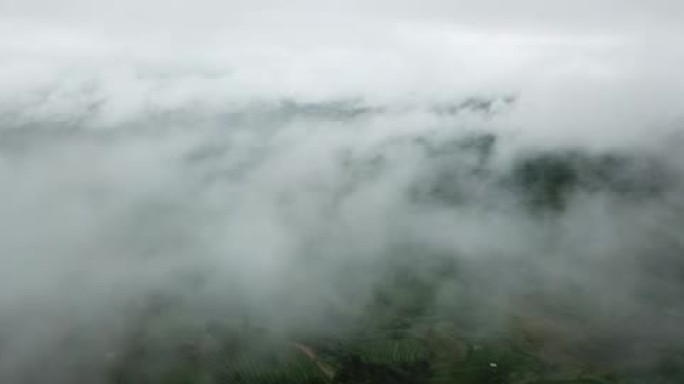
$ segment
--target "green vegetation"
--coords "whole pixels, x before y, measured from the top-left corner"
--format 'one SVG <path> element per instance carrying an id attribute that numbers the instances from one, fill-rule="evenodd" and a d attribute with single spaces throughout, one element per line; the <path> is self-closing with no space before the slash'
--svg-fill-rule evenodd
<path id="1" fill-rule="evenodd" d="M 684 383 L 684 355 L 679 351 L 669 351 L 661 356 L 648 356 L 647 363 L 628 367 L 597 362 L 574 337 L 552 327 L 530 325 L 524 309 L 514 315 L 492 314 L 498 303 L 488 303 L 486 293 L 471 294 L 487 286 L 468 273 L 469 262 L 449 255 L 425 257 L 423 250 L 400 244 L 385 265 L 369 298 L 343 297 L 341 301 L 354 302 L 353 308 L 363 307 L 362 315 L 352 314 L 354 326 L 342 329 L 288 331 L 274 330 L 243 313 L 206 323 L 192 322 L 192 315 L 179 316 L 168 303 L 145 316 L 131 332 L 127 343 L 110 365 L 110 381 L 115 384 L 168 383 L 179 384 L 221 383 L 270 384 L 446 384 L 450 383 L 481 384 L 592 384 Z M 488 185 L 503 186 L 507 197 L 534 213 L 562 213 L 574 196 L 583 193 L 605 193 L 632 201 L 656 196 L 665 190 L 667 177 L 663 168 L 649 160 L 609 155 L 591 155 L 572 151 L 530 154 L 515 160 L 507 172 L 495 171 L 491 164 L 495 156 L 497 140 L 494 135 L 481 135 L 459 140 L 431 142 L 428 138 L 411 141 L 430 161 L 430 170 L 410 193 L 416 203 L 449 205 L 487 203 Z M 537 299 L 539 310 L 570 321 L 580 316 L 563 303 L 549 304 Z M 373 112 L 350 102 L 340 114 L 340 118 L 357 116 Z M 308 105 L 304 110 L 313 116 L 342 108 L 338 105 Z M 331 305 L 329 319 L 345 311 Z M 385 160 L 380 156 L 369 164 L 381 168 Z M 449 304 L 444 306 L 444 286 L 449 286 Z M 490 108 L 488 104 L 475 104 L 469 107 Z M 284 103 L 283 109 L 303 107 Z"/>
<path id="2" fill-rule="evenodd" d="M 112 370 L 112 383 L 169 383 L 180 384 L 203 383 L 257 383 L 261 384 L 292 383 L 340 383 L 406 384 L 419 383 L 431 384 L 448 383 L 540 383 L 622 383 L 609 375 L 590 375 L 573 366 L 567 367 L 542 359 L 531 345 L 525 345 L 523 341 L 503 338 L 474 339 L 460 338 L 434 329 L 416 336 L 389 334 L 377 330 L 372 338 L 351 336 L 341 339 L 314 340 L 308 348 L 316 355 L 309 355 L 298 347 L 298 343 L 285 340 L 264 340 L 255 335 L 243 334 L 244 342 L 255 336 L 251 344 L 245 344 L 239 351 L 229 342 L 210 349 L 198 342 L 194 344 L 179 344 L 167 350 L 155 352 L 165 355 L 161 362 L 152 350 L 139 350 Z M 662 367 L 671 371 L 678 369 L 673 367 Z"/>
<path id="3" fill-rule="evenodd" d="M 590 359 L 571 353 L 549 353 L 549 343 L 574 343 L 571 339 L 558 341 L 545 333 L 512 321 L 505 326 L 493 329 L 485 322 L 474 321 L 477 303 L 464 305 L 449 311 L 435 312 L 433 304 L 437 294 L 436 284 L 458 277 L 458 269 L 446 261 L 422 268 L 408 268 L 413 260 L 408 256 L 394 264 L 376 290 L 356 328 L 343 331 L 332 329 L 327 332 L 277 332 L 253 324 L 245 318 L 206 323 L 192 321 L 192 316 L 171 311 L 172 305 L 147 316 L 131 335 L 127 346 L 110 367 L 111 383 L 118 384 L 167 383 L 174 384 L 232 383 L 261 384 L 437 384 L 459 383 L 488 384 L 629 384 L 645 382 L 639 377 L 662 378 L 662 383 L 678 383 L 684 375 L 684 360 L 674 351 L 644 370 L 623 373 L 611 366 L 598 366 Z"/>
<path id="4" fill-rule="evenodd" d="M 594 155 L 573 151 L 562 151 L 558 152 L 543 152 L 529 155 L 516 161 L 509 182 L 521 196 L 526 204 L 535 209 L 563 210 L 574 193 L 582 192 L 587 193 L 601 192 L 624 198 L 635 200 L 656 197 L 665 190 L 668 182 L 665 168 L 660 164 L 646 158 L 637 158 L 608 154 Z"/>

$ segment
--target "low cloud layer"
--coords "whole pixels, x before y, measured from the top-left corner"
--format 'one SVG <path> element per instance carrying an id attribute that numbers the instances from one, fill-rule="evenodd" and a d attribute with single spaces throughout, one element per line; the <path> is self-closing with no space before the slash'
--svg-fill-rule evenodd
<path id="1" fill-rule="evenodd" d="M 682 31 L 674 20 L 683 10 L 674 2 L 640 3 L 580 2 L 567 9 L 531 1 L 516 9 L 497 1 L 475 5 L 432 2 L 420 10 L 412 3 L 324 7 L 303 2 L 290 8 L 272 4 L 148 2 L 140 5 L 84 2 L 7 1 L 0 3 L 0 32 L 7 37 L 0 46 L 0 382 L 63 382 L 103 380 L 102 368 L 134 325 L 158 301 L 171 300 L 199 320 L 245 315 L 273 329 L 291 332 L 353 326 L 359 320 L 390 265 L 406 260 L 426 268 L 447 258 L 467 277 L 463 282 L 446 282 L 433 305 L 445 314 L 464 301 L 482 301 L 483 314 L 472 315 L 499 327 L 521 312 L 542 322 L 552 318 L 567 334 L 596 332 L 616 340 L 612 364 L 627 362 L 683 336 L 676 326 L 681 320 L 682 180 L 684 160 L 677 150 L 681 143 L 684 93 Z M 578 323 L 554 314 L 554 306 L 576 307 Z M 536 13 L 550 16 L 546 21 L 531 21 Z M 615 18 L 596 20 L 615 8 Z"/>

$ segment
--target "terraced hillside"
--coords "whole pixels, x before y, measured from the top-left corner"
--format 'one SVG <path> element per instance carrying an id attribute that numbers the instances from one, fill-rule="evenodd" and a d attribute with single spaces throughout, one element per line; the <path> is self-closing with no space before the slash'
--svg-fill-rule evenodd
<path id="1" fill-rule="evenodd" d="M 246 317 L 227 317 L 209 322 L 194 321 L 192 315 L 175 310 L 172 304 L 147 314 L 132 332 L 122 353 L 113 357 L 109 366 L 111 383 L 116 384 L 170 383 L 179 384 L 209 383 L 302 384 L 436 384 L 461 383 L 504 384 L 641 383 L 643 378 L 660 378 L 662 383 L 675 383 L 684 373 L 684 354 L 671 349 L 644 366 L 622 367 L 595 359 L 589 351 L 593 348 L 611 348 L 608 337 L 578 341 L 562 331 L 563 320 L 555 324 L 530 312 L 511 315 L 505 324 L 491 325 L 481 317 L 481 303 L 471 303 L 436 311 L 432 305 L 438 293 L 428 281 L 438 284 L 458 276 L 456 266 L 451 267 L 451 274 L 445 273 L 445 268 L 429 271 L 406 270 L 396 263 L 386 279 L 376 290 L 376 294 L 354 326 L 342 329 L 283 331 L 262 326 Z"/>

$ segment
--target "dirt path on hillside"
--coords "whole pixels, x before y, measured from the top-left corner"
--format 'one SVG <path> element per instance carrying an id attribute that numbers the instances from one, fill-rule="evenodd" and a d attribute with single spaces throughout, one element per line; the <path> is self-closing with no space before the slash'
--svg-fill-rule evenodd
<path id="1" fill-rule="evenodd" d="M 317 354 L 313 348 L 304 344 L 294 342 L 293 345 L 308 358 L 317 365 L 322 372 L 329 378 L 333 378 L 335 374 L 335 370 L 327 364 L 321 361 Z"/>

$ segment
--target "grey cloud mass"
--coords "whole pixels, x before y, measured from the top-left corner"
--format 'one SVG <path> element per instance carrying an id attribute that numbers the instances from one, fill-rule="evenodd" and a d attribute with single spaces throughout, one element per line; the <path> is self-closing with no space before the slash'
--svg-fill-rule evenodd
<path id="1" fill-rule="evenodd" d="M 482 300 L 484 312 L 473 316 L 495 329 L 513 312 L 544 313 L 545 305 L 525 307 L 532 296 L 547 303 L 571 303 L 585 324 L 560 321 L 568 334 L 603 331 L 623 353 L 607 356 L 623 363 L 654 351 L 665 341 L 682 340 L 683 201 L 684 47 L 684 3 L 680 1 L 289 1 L 170 1 L 0 0 L 0 383 L 106 383 L 104 368 L 151 306 L 169 296 L 200 321 L 245 314 L 280 332 L 326 331 L 329 326 L 350 327 L 361 318 L 389 261 L 415 250 L 426 269 L 444 256 L 468 273 L 468 282 L 444 284 L 434 302 L 436 310 L 451 313 L 456 301 Z M 559 190 L 546 184 L 544 158 L 558 152 Z"/>

